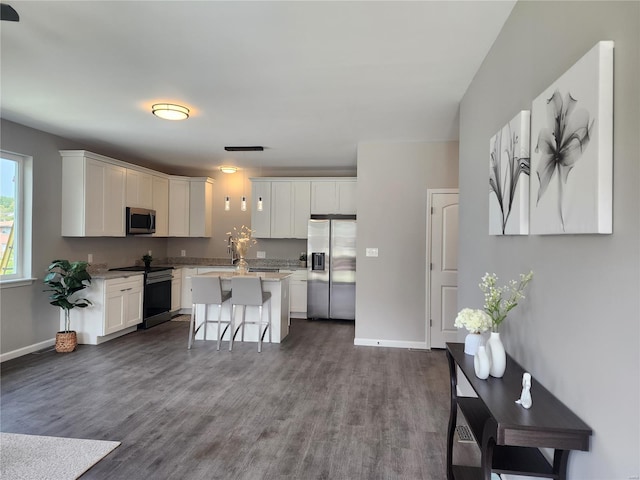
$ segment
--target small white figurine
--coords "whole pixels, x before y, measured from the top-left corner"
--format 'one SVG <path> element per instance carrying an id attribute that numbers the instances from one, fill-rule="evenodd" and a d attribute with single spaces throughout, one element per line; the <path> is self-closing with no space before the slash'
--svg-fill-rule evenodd
<path id="1" fill-rule="evenodd" d="M 516 403 L 522 405 L 525 409 L 529 409 L 532 405 L 532 399 L 530 391 L 531 385 L 531 375 L 528 373 L 524 373 L 523 376 L 522 383 L 523 387 L 520 399 L 516 401 Z"/>

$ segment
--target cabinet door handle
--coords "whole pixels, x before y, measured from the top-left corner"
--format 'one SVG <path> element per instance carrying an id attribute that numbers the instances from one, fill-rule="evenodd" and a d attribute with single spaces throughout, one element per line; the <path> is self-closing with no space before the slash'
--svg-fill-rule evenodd
<path id="1" fill-rule="evenodd" d="M 133 287 L 131 287 L 126 289 L 122 289 L 119 291 L 123 292 L 132 290 Z"/>

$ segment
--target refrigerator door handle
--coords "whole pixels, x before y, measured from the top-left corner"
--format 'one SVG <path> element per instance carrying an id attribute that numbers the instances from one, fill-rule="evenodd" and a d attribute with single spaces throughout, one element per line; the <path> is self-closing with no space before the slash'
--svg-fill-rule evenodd
<path id="1" fill-rule="evenodd" d="M 315 271 L 324 271 L 325 269 L 325 253 L 323 252 L 316 252 L 312 253 L 312 270 Z"/>

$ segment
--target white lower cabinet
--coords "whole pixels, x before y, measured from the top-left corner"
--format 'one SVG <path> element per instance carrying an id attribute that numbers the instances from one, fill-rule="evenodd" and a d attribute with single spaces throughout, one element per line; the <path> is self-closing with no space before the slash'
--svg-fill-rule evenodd
<path id="1" fill-rule="evenodd" d="M 197 274 L 198 268 L 182 268 L 181 295 L 181 313 L 191 313 L 192 304 L 191 281 L 191 277 Z"/>
<path id="2" fill-rule="evenodd" d="M 178 268 L 173 270 L 173 276 L 171 288 L 171 312 L 175 312 L 181 309 L 182 285 L 182 269 Z"/>
<path id="3" fill-rule="evenodd" d="M 71 329 L 77 331 L 78 343 L 83 344 L 99 344 L 135 330 L 142 321 L 143 295 L 143 274 L 126 277 L 121 277 L 110 279 L 93 279 L 92 284 L 83 296 L 90 300 L 93 305 L 85 308 L 75 308 L 71 310 Z M 64 329 L 64 312 L 61 312 L 61 329 Z"/>
<path id="4" fill-rule="evenodd" d="M 280 270 L 281 273 L 291 273 L 289 279 L 290 301 L 290 316 L 293 318 L 307 318 L 307 270 L 303 269 L 298 270 Z"/>

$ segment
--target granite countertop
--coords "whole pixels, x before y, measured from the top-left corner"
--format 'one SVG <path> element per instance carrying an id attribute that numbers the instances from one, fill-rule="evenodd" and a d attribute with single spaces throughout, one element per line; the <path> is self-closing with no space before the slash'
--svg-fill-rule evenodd
<path id="1" fill-rule="evenodd" d="M 120 271 L 114 271 L 104 270 L 98 269 L 100 270 L 95 270 L 90 272 L 92 279 L 104 279 L 104 280 L 108 279 L 128 277 L 139 275 L 140 276 L 145 273 L 140 271 L 136 272 Z"/>
<path id="2" fill-rule="evenodd" d="M 181 268 L 204 268 L 208 267 L 231 268 L 235 268 L 236 265 L 231 264 L 229 258 L 213 258 L 190 257 L 169 257 L 167 258 L 160 258 L 152 262 L 152 266 L 159 267 L 167 267 L 176 269 Z M 249 268 L 259 268 L 264 267 L 290 271 L 303 270 L 307 269 L 296 260 L 278 259 L 248 259 Z M 92 277 L 96 279 L 107 279 L 128 277 L 136 275 L 142 275 L 144 272 L 111 271 L 106 263 L 97 263 L 89 266 L 88 270 Z M 257 272 L 266 280 L 276 280 L 278 278 L 268 277 L 264 274 L 279 274 L 274 272 Z M 215 272 L 224 274 L 223 278 L 228 275 L 228 279 L 232 277 L 232 272 Z M 283 278 L 290 274 L 282 273 Z"/>

